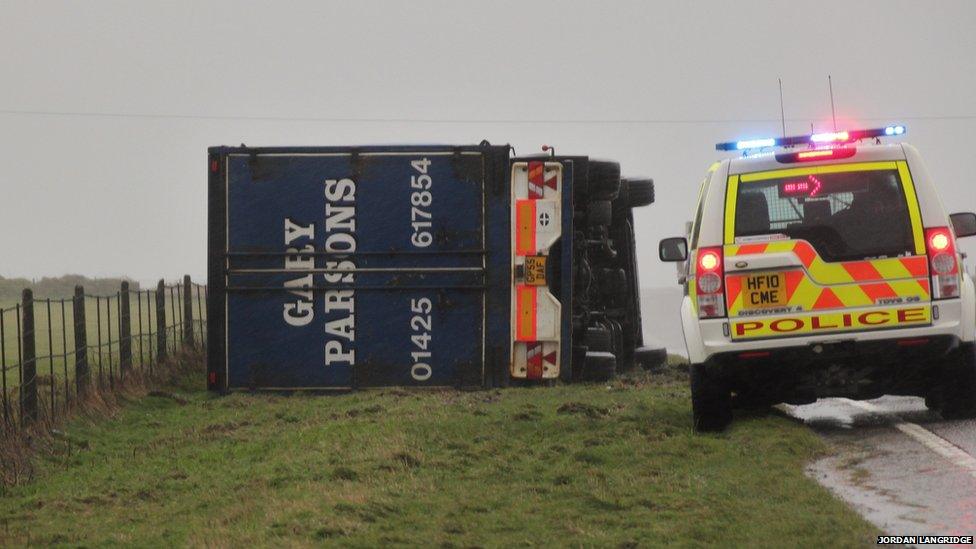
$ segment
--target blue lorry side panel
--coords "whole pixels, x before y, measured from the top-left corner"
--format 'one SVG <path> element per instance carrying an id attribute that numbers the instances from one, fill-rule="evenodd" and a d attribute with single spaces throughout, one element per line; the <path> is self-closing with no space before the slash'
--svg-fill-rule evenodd
<path id="1" fill-rule="evenodd" d="M 398 385 L 439 386 L 475 386 L 493 383 L 510 350 L 510 211 L 507 175 L 507 147 L 476 146 L 462 147 L 410 147 L 210 149 L 210 287 L 208 382 L 211 388 L 330 389 Z"/>

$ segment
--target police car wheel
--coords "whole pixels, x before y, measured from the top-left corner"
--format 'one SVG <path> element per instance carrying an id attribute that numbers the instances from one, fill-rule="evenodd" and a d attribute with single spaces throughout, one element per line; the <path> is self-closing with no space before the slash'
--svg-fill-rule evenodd
<path id="1" fill-rule="evenodd" d="M 691 364 L 691 371 L 690 375 L 692 399 L 693 423 L 695 432 L 720 432 L 726 429 L 732 420 L 731 394 L 726 384 L 720 375 L 715 364 L 710 362 Z"/>
<path id="2" fill-rule="evenodd" d="M 943 378 L 943 389 L 941 401 L 941 414 L 946 419 L 967 419 L 976 418 L 976 346 L 971 343 L 960 345 L 947 359 L 944 369 Z"/>

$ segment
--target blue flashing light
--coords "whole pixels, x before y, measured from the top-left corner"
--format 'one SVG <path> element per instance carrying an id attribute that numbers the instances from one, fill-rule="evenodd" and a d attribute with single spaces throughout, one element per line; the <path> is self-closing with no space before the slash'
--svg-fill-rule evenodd
<path id="1" fill-rule="evenodd" d="M 878 128 L 827 132 L 808 135 L 793 136 L 778 138 L 768 138 L 726 142 L 716 144 L 716 149 L 724 151 L 758 149 L 778 147 L 791 147 L 801 145 L 825 145 L 850 143 L 865 139 L 887 136 L 899 136 L 906 133 L 906 127 L 902 125 L 892 125 Z"/>
<path id="2" fill-rule="evenodd" d="M 736 142 L 736 149 L 740 150 L 760 148 L 771 147 L 776 146 L 776 139 L 772 138 L 745 140 Z"/>

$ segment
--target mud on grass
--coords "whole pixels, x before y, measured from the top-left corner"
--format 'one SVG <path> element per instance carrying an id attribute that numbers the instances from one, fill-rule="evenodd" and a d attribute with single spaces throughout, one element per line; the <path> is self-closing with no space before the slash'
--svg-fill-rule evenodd
<path id="1" fill-rule="evenodd" d="M 825 450 L 818 438 L 806 429 L 778 416 L 742 416 L 724 436 L 692 435 L 686 383 L 641 373 L 607 384 L 463 393 L 453 392 L 366 391 L 340 396 L 236 394 L 219 398 L 198 390 L 185 393 L 186 404 L 159 395 L 139 399 L 105 420 L 72 422 L 65 430 L 78 442 L 70 452 L 53 450 L 44 457 L 33 482 L 10 489 L 0 501 L 0 544 L 33 543 L 233 546 L 259 544 L 376 546 L 382 544 L 463 546 L 552 545 L 634 546 L 670 544 L 815 545 L 826 539 L 844 546 L 872 543 L 875 530 L 803 474 L 804 463 Z"/>

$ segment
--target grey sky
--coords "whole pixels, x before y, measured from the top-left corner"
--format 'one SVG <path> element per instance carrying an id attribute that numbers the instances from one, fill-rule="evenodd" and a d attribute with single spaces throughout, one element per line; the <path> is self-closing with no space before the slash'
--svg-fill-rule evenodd
<path id="1" fill-rule="evenodd" d="M 976 1 L 803 2 L 164 2 L 0 2 L 0 186 L 4 198 L 0 212 L 0 275 L 36 277 L 74 272 L 91 275 L 126 274 L 143 281 L 189 273 L 203 279 L 206 255 L 206 147 L 214 144 L 297 145 L 509 141 L 523 154 L 550 143 L 559 151 L 619 159 L 626 174 L 653 176 L 657 182 L 658 202 L 637 215 L 640 267 L 644 286 L 673 285 L 673 267 L 656 261 L 658 239 L 678 233 L 692 211 L 698 183 L 709 163 L 718 158 L 714 142 L 780 132 L 777 77 L 784 78 L 788 130 L 794 134 L 829 125 L 826 74 L 833 74 L 838 117 L 844 124 L 873 126 L 899 121 L 908 125 L 907 140 L 920 148 L 950 210 L 976 210 L 976 153 Z M 30 114 L 24 112 L 161 115 L 157 117 Z M 400 119 L 396 122 L 333 122 L 329 119 Z M 976 254 L 976 242 L 966 242 L 964 249 Z"/>

